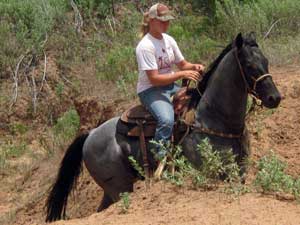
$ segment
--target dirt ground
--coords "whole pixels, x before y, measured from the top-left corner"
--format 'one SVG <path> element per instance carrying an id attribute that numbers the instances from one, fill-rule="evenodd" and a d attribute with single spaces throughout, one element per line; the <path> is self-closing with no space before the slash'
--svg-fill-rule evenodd
<path id="1" fill-rule="evenodd" d="M 264 195 L 252 192 L 235 198 L 218 190 L 212 191 L 202 191 L 189 188 L 179 188 L 163 182 L 153 183 L 148 189 L 143 182 L 137 182 L 134 191 L 130 196 L 130 206 L 126 214 L 121 212 L 120 204 L 115 204 L 101 213 L 94 213 L 102 197 L 101 188 L 96 185 L 85 169 L 83 174 L 80 178 L 75 192 L 70 198 L 67 211 L 68 221 L 59 221 L 53 224 L 61 225 L 114 224 L 112 225 L 139 224 L 159 225 L 164 224 L 243 224 L 288 224 L 295 225 L 300 224 L 300 203 L 286 199 L 280 199 L 273 195 Z M 259 109 L 250 118 L 248 123 L 251 139 L 251 160 L 256 161 L 271 150 L 288 164 L 287 172 L 295 177 L 300 175 L 300 94 L 300 66 L 293 65 L 282 68 L 273 67 L 271 71 L 274 80 L 283 97 L 281 104 L 276 110 Z M 11 216 L 15 217 L 14 224 L 43 224 L 45 216 L 44 205 L 47 194 L 47 188 L 54 180 L 58 165 L 63 153 L 61 153 L 36 168 L 32 173 L 32 178 L 31 182 L 18 181 L 15 186 L 22 185 L 23 191 L 19 193 L 14 189 L 8 189 L 4 192 L 0 192 L 0 215 L 12 208 L 17 209 Z M 31 198 L 31 203 L 21 207 L 16 203 L 21 198 Z M 251 183 L 256 170 L 252 169 L 247 178 L 247 184 Z M 16 198 L 16 202 L 11 201 Z"/>

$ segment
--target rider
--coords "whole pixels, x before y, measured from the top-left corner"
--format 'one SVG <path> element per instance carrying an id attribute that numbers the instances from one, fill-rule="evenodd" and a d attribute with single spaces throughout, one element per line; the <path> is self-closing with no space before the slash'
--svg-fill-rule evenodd
<path id="1" fill-rule="evenodd" d="M 174 82 L 180 79 L 186 79 L 196 81 L 200 81 L 204 66 L 200 64 L 193 64 L 185 60 L 175 40 L 170 35 L 166 34 L 169 26 L 170 20 L 174 19 L 172 13 L 166 5 L 159 3 L 157 3 L 150 8 L 148 12 L 144 13 L 142 28 L 142 38 L 136 48 L 136 54 L 139 73 L 137 87 L 137 92 L 141 102 L 157 121 L 157 126 L 154 139 L 157 142 L 161 141 L 165 143 L 171 138 L 174 121 L 174 112 L 173 105 L 170 99 L 173 96 L 180 87 Z M 157 155 L 160 160 L 167 153 L 157 146 Z M 179 71 L 174 72 L 171 67 L 175 64 L 179 70 Z"/>

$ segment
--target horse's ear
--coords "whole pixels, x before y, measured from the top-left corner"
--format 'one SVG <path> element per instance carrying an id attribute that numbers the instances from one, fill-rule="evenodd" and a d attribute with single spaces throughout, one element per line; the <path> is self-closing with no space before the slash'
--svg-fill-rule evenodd
<path id="1" fill-rule="evenodd" d="M 249 38 L 255 42 L 256 42 L 256 35 L 254 31 L 253 31 L 249 33 Z"/>
<path id="2" fill-rule="evenodd" d="M 235 41 L 235 46 L 238 48 L 236 49 L 241 49 L 243 45 L 244 41 L 241 33 L 239 33 L 236 38 Z"/>

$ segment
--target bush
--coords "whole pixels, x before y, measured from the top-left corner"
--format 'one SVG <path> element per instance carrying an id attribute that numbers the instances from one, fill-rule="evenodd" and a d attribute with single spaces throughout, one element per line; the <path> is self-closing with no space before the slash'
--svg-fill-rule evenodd
<path id="1" fill-rule="evenodd" d="M 271 154 L 263 157 L 259 160 L 257 164 L 258 168 L 258 172 L 255 179 L 254 183 L 257 189 L 267 193 L 278 192 L 284 192 L 293 194 L 297 197 L 299 197 L 300 189 L 300 184 L 299 186 L 300 177 L 296 180 L 289 175 L 285 173 L 286 164 L 279 160 L 277 156 L 271 151 Z"/>
<path id="2" fill-rule="evenodd" d="M 131 46 L 126 47 L 118 45 L 111 49 L 106 56 L 104 64 L 99 63 L 97 68 L 98 70 L 98 77 L 101 79 L 115 81 L 123 77 L 128 77 L 129 81 L 132 81 L 130 75 L 127 75 L 131 73 L 132 73 L 133 69 L 137 67 L 135 57 L 135 49 Z"/>
<path id="3" fill-rule="evenodd" d="M 76 111 L 77 110 L 72 109 L 64 113 L 64 115 L 57 120 L 57 122 L 53 128 L 54 135 L 58 144 L 61 145 L 68 141 L 75 136 L 79 128 L 80 124 L 80 120 L 79 116 Z"/>
<path id="4" fill-rule="evenodd" d="M 208 189 L 214 187 L 216 187 L 222 177 L 229 185 L 232 190 L 235 186 L 240 185 L 241 179 L 239 175 L 239 167 L 235 161 L 235 157 L 233 154 L 231 149 L 225 150 L 221 152 L 214 150 L 212 146 L 206 138 L 197 146 L 197 150 L 201 156 L 201 164 L 199 168 L 194 168 L 184 155 L 182 155 L 182 150 L 180 146 L 176 146 L 172 148 L 170 144 L 168 144 L 165 146 L 161 143 L 151 142 L 159 145 L 165 149 L 168 149 L 170 161 L 167 164 L 178 169 L 172 172 L 164 171 L 163 177 L 167 180 L 181 187 L 187 180 L 191 179 L 192 183 L 195 188 L 201 188 Z"/>
<path id="5" fill-rule="evenodd" d="M 59 20 L 60 24 L 66 11 L 67 1 L 55 0 L 43 1 L 37 0 L 30 0 L 26 1 L 12 0 L 8 1 L 2 0 L 0 2 L 0 37 L 1 41 L 0 48 L 0 71 L 4 70 L 9 66 L 16 65 L 19 56 L 29 51 L 38 52 L 43 48 L 43 43 L 47 38 L 53 28 Z"/>

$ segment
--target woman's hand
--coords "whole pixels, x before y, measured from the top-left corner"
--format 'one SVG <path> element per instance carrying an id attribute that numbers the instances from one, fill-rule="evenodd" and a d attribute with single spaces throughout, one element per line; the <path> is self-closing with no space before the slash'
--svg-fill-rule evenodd
<path id="1" fill-rule="evenodd" d="M 192 69 L 197 71 L 201 74 L 203 74 L 205 68 L 204 65 L 200 64 L 193 64 L 193 68 Z"/>
<path id="2" fill-rule="evenodd" d="M 181 78 L 184 79 L 192 80 L 196 82 L 200 81 L 202 77 L 200 73 L 198 71 L 194 70 L 186 70 L 178 72 L 181 74 Z"/>

